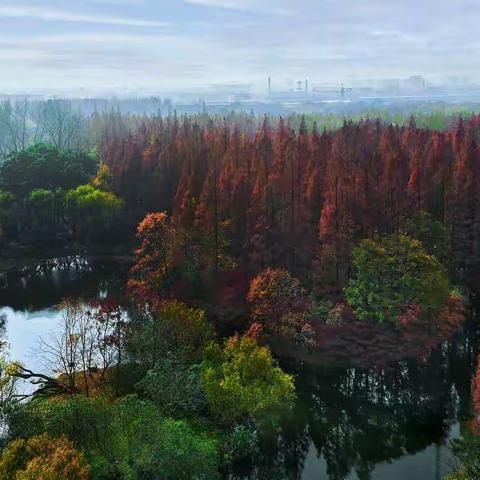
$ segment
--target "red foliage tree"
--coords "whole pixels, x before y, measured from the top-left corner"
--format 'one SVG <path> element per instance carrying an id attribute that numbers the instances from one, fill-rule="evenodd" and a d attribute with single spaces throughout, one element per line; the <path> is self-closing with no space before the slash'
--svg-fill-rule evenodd
<path id="1" fill-rule="evenodd" d="M 140 299 L 152 296 L 160 295 L 163 290 L 168 288 L 168 282 L 171 271 L 171 264 L 173 252 L 174 231 L 165 212 L 161 212 L 147 215 L 137 228 L 137 236 L 142 244 L 136 251 L 137 262 L 131 270 L 132 277 L 128 283 L 128 290 L 131 295 Z"/>
<path id="2" fill-rule="evenodd" d="M 150 211 L 168 211 L 173 227 L 188 233 L 198 245 L 208 236 L 209 255 L 213 273 L 221 270 L 221 225 L 228 220 L 230 227 L 229 253 L 248 270 L 257 273 L 270 266 L 288 269 L 300 278 L 312 281 L 320 277 L 334 290 L 340 289 L 349 273 L 351 247 L 356 242 L 375 233 L 391 233 L 401 230 L 406 220 L 420 210 L 426 210 L 437 220 L 443 222 L 451 233 L 450 248 L 454 253 L 453 267 L 469 284 L 473 284 L 480 262 L 480 189 L 478 183 L 480 164 L 478 148 L 480 117 L 458 122 L 451 130 L 442 133 L 418 128 L 412 120 L 407 126 L 382 125 L 379 121 L 347 122 L 337 131 L 319 133 L 316 129 L 308 130 L 304 120 L 295 132 L 287 120 L 267 120 L 257 123 L 253 117 L 242 115 L 221 119 L 202 116 L 187 118 L 143 118 L 135 120 L 136 129 L 133 134 L 120 125 L 120 120 L 114 116 L 102 147 L 102 160 L 111 171 L 113 192 L 125 199 L 135 222 Z"/>

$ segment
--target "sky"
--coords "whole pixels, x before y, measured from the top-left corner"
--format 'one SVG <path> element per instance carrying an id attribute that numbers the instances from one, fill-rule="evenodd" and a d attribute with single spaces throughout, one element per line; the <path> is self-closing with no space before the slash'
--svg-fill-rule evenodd
<path id="1" fill-rule="evenodd" d="M 480 40 L 477 34 L 480 17 L 477 0 L 145 0 L 0 0 L 0 93 L 93 94 L 130 92 L 160 94 L 217 89 L 224 85 L 239 85 L 257 92 L 266 90 L 268 76 L 272 76 L 272 87 L 280 89 L 290 88 L 299 79 L 308 78 L 311 85 L 360 83 L 367 79 L 400 78 L 419 74 L 434 82 L 450 77 L 462 77 L 479 81 Z"/>

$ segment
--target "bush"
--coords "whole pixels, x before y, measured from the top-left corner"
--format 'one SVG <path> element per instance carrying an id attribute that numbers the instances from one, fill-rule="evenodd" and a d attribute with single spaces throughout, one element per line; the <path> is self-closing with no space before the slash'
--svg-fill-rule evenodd
<path id="1" fill-rule="evenodd" d="M 154 479 L 160 477 L 165 480 L 176 479 L 212 479 L 217 477 L 219 464 L 217 442 L 206 434 L 195 432 L 185 420 L 176 420 L 164 416 L 159 408 L 152 402 L 140 400 L 135 396 L 129 396 L 112 403 L 102 399 L 79 396 L 44 400 L 35 400 L 17 407 L 8 419 L 12 435 L 26 438 L 43 434 L 52 437 L 68 437 L 77 448 L 81 448 L 89 461 L 94 478 L 109 480 Z M 10 478 L 0 476 L 0 480 L 10 480 Z M 27 440 L 18 439 L 22 446 Z"/>
<path id="2" fill-rule="evenodd" d="M 34 399 L 29 402 L 15 405 L 8 413 L 7 418 L 10 434 L 14 438 L 27 438 L 45 433 L 53 437 L 66 436 L 75 443 L 77 447 L 85 449 L 98 449 L 106 451 L 109 445 L 108 428 L 111 421 L 111 405 L 107 400 L 100 398 L 89 398 L 82 395 L 75 395 L 64 398 Z"/>
<path id="3" fill-rule="evenodd" d="M 310 322 L 313 303 L 298 279 L 294 277 L 288 272 L 281 269 L 268 268 L 251 280 L 247 300 L 250 306 L 252 318 L 266 327 L 266 330 L 303 345 L 315 346 L 314 333 Z"/>
<path id="4" fill-rule="evenodd" d="M 200 378 L 200 366 L 196 365 L 188 366 L 179 358 L 171 355 L 156 367 L 148 372 L 146 376 L 137 384 L 137 388 L 142 392 L 145 397 L 154 402 L 164 415 L 179 416 L 190 416 L 202 410 L 206 404 L 206 398 Z"/>
<path id="5" fill-rule="evenodd" d="M 165 480 L 200 479 L 213 479 L 218 477 L 218 453 L 217 442 L 202 433 L 197 433 L 184 421 L 163 417 L 158 409 L 153 403 L 140 400 L 134 396 L 130 396 L 116 402 L 114 407 L 115 417 L 113 424 L 114 433 L 112 440 L 114 447 L 115 457 L 123 478 L 153 479 L 160 477 Z"/>

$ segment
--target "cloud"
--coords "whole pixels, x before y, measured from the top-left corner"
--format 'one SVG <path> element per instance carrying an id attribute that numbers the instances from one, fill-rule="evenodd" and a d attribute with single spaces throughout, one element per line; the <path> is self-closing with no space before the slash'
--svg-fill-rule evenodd
<path id="1" fill-rule="evenodd" d="M 312 84 L 348 82 L 349 78 L 365 79 L 404 77 L 419 73 L 433 80 L 447 74 L 480 76 L 476 62 L 472 61 L 480 51 L 479 42 L 475 42 L 478 18 L 470 13 L 476 0 L 402 0 L 398 3 L 378 0 L 85 0 L 76 2 L 65 0 L 0 0 L 0 59 L 8 59 L 8 67 L 2 73 L 0 88 L 23 86 L 27 90 L 45 88 L 71 88 L 75 85 L 93 89 L 120 83 L 128 87 L 143 86 L 156 91 L 194 89 L 213 83 L 249 83 L 264 92 L 266 78 L 271 75 L 277 85 L 288 85 L 288 80 L 308 77 Z"/>
<path id="2" fill-rule="evenodd" d="M 185 0 L 185 3 L 218 8 L 241 11 L 246 10 L 252 9 L 246 5 L 245 2 L 232 0 Z"/>
<path id="3" fill-rule="evenodd" d="M 124 5 L 130 5 L 135 6 L 144 5 L 146 1 L 142 0 L 85 0 L 88 2 L 86 3 L 96 4 L 111 5 L 115 6 Z"/>
<path id="4" fill-rule="evenodd" d="M 165 27 L 170 26 L 170 23 L 160 21 L 101 15 L 89 14 L 73 12 L 45 7 L 28 5 L 0 5 L 0 17 L 9 18 L 27 18 L 45 21 L 71 22 L 110 25 L 114 25 L 130 27 Z"/>
<path id="5" fill-rule="evenodd" d="M 288 16 L 293 13 L 290 9 L 276 5 L 270 5 L 266 2 L 243 0 L 185 0 L 185 3 L 200 6 L 217 8 L 241 12 L 255 13 L 268 14 L 280 16 Z"/>

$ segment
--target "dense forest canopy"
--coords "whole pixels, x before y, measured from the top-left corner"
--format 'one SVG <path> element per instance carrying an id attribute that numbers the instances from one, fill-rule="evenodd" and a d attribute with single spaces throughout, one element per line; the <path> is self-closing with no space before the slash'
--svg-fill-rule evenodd
<path id="1" fill-rule="evenodd" d="M 35 204 L 56 228 L 44 231 L 40 238 L 80 230 L 84 238 L 99 240 L 108 236 L 102 231 L 88 232 L 76 225 L 78 214 L 68 207 L 62 192 L 90 183 L 98 190 L 114 194 L 124 202 L 125 210 L 120 223 L 124 238 L 131 238 L 136 224 L 148 213 L 165 211 L 171 224 L 187 243 L 197 245 L 204 253 L 194 261 L 209 263 L 208 267 L 218 272 L 236 262 L 253 274 L 268 266 L 283 267 L 325 291 L 342 289 L 351 271 L 351 253 L 355 244 L 376 234 L 406 233 L 421 240 L 430 252 L 446 256 L 442 259 L 456 279 L 475 289 L 475 273 L 479 260 L 475 241 L 478 231 L 476 183 L 478 163 L 478 117 L 472 115 L 465 121 L 446 114 L 443 131 L 418 127 L 414 116 L 406 123 L 392 125 L 380 120 L 346 121 L 336 130 L 323 130 L 316 124 L 318 117 L 260 118 L 244 114 L 232 114 L 227 118 L 200 115 L 189 117 L 167 117 L 124 115 L 111 111 L 81 117 L 87 136 L 80 142 L 59 145 L 48 136 L 39 137 L 47 142 L 30 144 L 36 137 L 30 138 L 3 157 L 0 176 L 2 228 L 9 238 L 27 237 L 21 218 L 28 218 Z M 50 100 L 58 106 L 42 107 L 45 115 L 34 118 L 49 119 L 54 113 L 64 121 L 51 124 L 62 125 L 76 121 L 75 113 L 66 101 Z M 104 198 L 106 205 L 115 208 L 114 203 Z M 26 105 L 27 114 L 35 105 Z M 12 115 L 12 105 L 4 111 Z M 423 125 L 425 115 L 418 114 Z M 96 226 L 104 221 L 101 214 Z"/>
<path id="2" fill-rule="evenodd" d="M 91 302 L 70 298 L 60 305 L 60 330 L 43 341 L 41 351 L 54 374 L 33 372 L 19 363 L 0 362 L 0 400 L 9 442 L 0 459 L 0 478 L 63 478 L 123 479 L 235 478 L 240 464 L 252 478 L 285 478 L 285 471 L 301 472 L 301 465 L 290 465 L 289 448 L 299 449 L 304 460 L 309 446 L 305 441 L 310 415 L 322 419 L 333 406 L 320 404 L 321 389 L 308 399 L 308 415 L 296 403 L 308 378 L 286 373 L 274 355 L 277 350 L 349 365 L 341 382 L 328 392 L 336 397 L 346 390 L 368 396 L 371 403 L 390 409 L 389 400 L 407 390 L 414 400 L 403 403 L 401 409 L 429 408 L 431 396 L 399 384 L 395 372 L 389 378 L 388 365 L 408 357 L 423 359 L 440 341 L 451 338 L 466 318 L 466 297 L 474 298 L 480 286 L 479 152 L 480 117 L 448 119 L 442 129 L 418 127 L 415 118 L 399 125 L 368 119 L 355 122 L 343 120 L 338 128 L 322 129 L 312 117 L 260 118 L 243 114 L 221 117 L 135 116 L 113 112 L 80 117 L 62 102 L 37 117 L 25 117 L 25 141 L 10 148 L 0 163 L 0 239 L 4 258 L 60 247 L 65 252 L 120 252 L 133 260 L 123 298 L 101 298 Z M 354 468 L 361 478 L 369 479 L 373 469 L 356 445 L 347 464 L 340 464 L 331 446 L 339 432 L 325 420 L 324 433 L 312 433 L 336 480 Z M 81 141 L 63 128 L 30 138 L 35 121 L 56 114 L 63 126 L 81 123 L 85 128 Z M 407 449 L 406 439 L 395 430 L 407 428 L 399 413 L 391 432 L 386 425 L 383 459 L 391 459 Z M 28 401 L 18 402 L 15 389 L 19 380 L 32 380 L 38 389 Z M 305 418 L 294 428 L 288 421 L 294 413 Z M 403 371 L 414 378 L 419 372 L 407 363 Z M 361 445 L 362 427 L 351 431 Z M 367 369 L 360 375 L 350 369 L 351 365 Z"/>
<path id="3" fill-rule="evenodd" d="M 247 129 L 243 123 L 209 120 L 204 126 L 187 118 L 152 119 L 145 122 L 134 135 L 102 142 L 101 159 L 111 170 L 113 191 L 140 217 L 149 212 L 166 211 L 174 228 L 209 236 L 212 268 L 219 270 L 224 248 L 255 272 L 269 266 L 283 267 L 324 289 L 342 288 L 350 272 L 352 247 L 359 241 L 377 235 L 408 233 L 414 237 L 421 235 L 426 247 L 434 251 L 439 242 L 450 252 L 449 267 L 457 279 L 477 289 L 476 273 L 480 259 L 476 240 L 480 232 L 477 179 L 480 160 L 478 146 L 480 117 L 473 117 L 467 121 L 459 120 L 453 128 L 440 132 L 418 128 L 413 119 L 405 126 L 383 125 L 377 121 L 346 123 L 337 131 L 307 130 L 304 122 L 296 132 L 285 119 L 273 127 L 266 118 L 262 125 Z M 225 235 L 230 240 L 227 248 L 222 240 Z"/>

